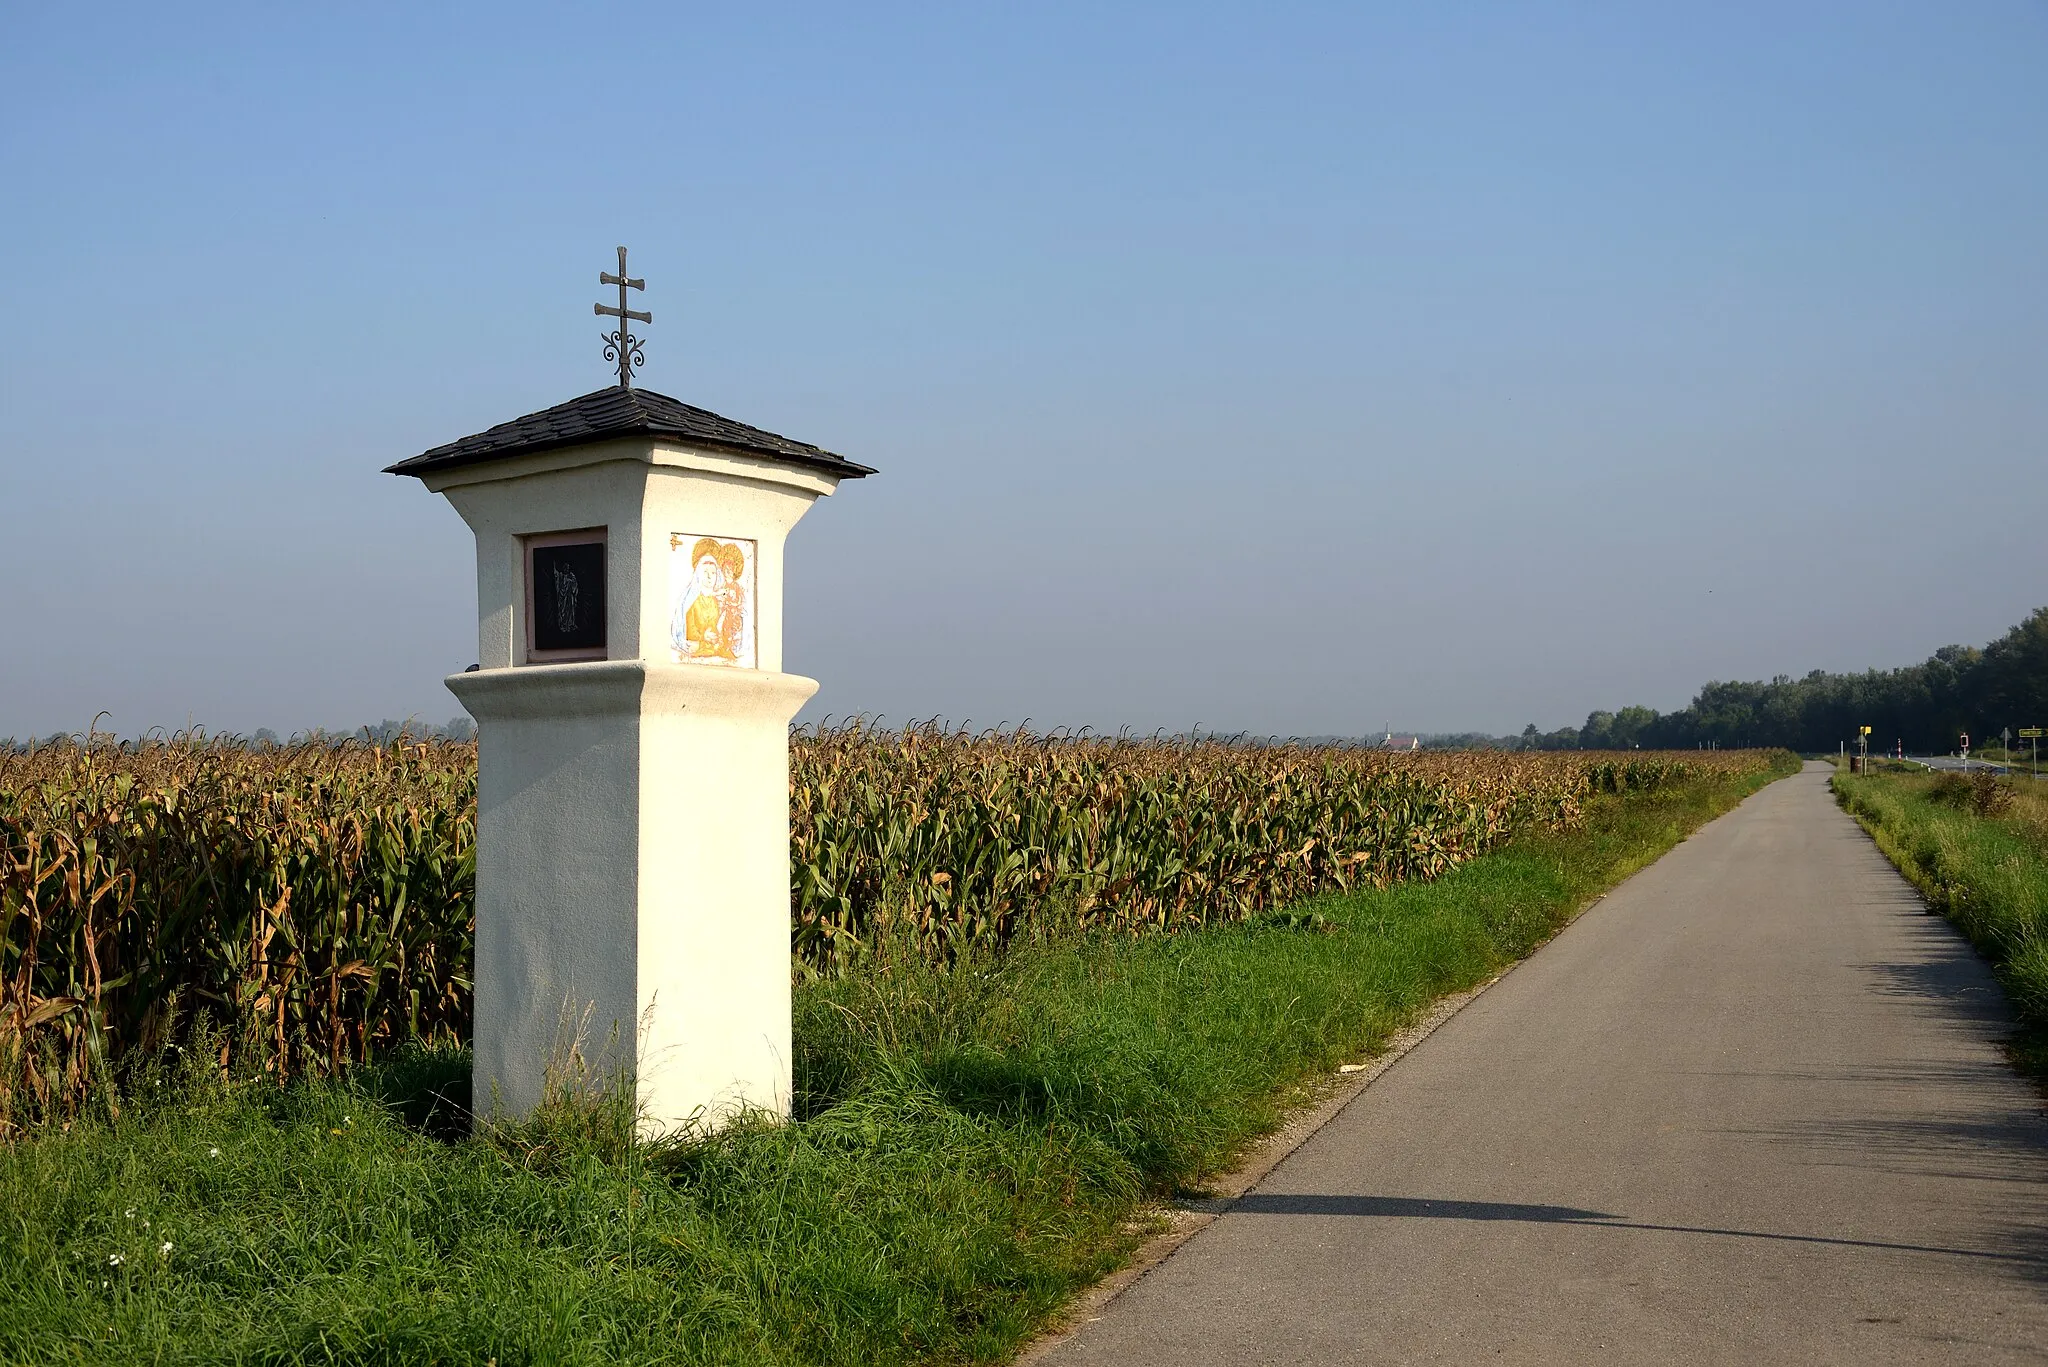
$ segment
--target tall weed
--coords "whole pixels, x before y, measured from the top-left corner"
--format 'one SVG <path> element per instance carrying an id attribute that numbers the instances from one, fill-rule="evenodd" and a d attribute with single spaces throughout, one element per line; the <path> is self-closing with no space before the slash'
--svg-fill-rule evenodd
<path id="1" fill-rule="evenodd" d="M 1993 963 L 2019 1016 L 2032 1028 L 2048 1027 L 2048 847 L 2016 809 L 2039 800 L 2032 791 L 2015 792 L 2011 784 L 1987 773 L 1970 780 L 1952 773 L 1930 778 L 1837 775 L 1833 781 L 1843 806 L 1871 831 L 1880 848 L 1922 892 L 1932 908 L 1950 917 Z"/>

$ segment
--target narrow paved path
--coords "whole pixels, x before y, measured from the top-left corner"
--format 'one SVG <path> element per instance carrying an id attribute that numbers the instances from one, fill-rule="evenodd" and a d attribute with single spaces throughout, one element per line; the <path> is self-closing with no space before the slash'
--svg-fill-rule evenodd
<path id="1" fill-rule="evenodd" d="M 2010 1021 L 1992 976 L 1943 920 L 1931 916 L 1826 792 L 1826 768 L 1812 765 L 1709 826 L 1618 890 L 1401 1060 L 1266 1181 L 1049 1355 L 1049 1364 L 1654 1363 L 2048 1363 L 2048 1127 L 2038 1095 L 2010 1072 L 1997 1047 Z"/>

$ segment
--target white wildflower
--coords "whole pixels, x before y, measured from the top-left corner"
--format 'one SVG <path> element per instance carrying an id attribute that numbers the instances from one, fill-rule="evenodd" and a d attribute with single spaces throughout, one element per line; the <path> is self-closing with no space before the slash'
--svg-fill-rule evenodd
<path id="1" fill-rule="evenodd" d="M 135 1217 L 136 1211 L 134 1207 L 130 1207 L 124 1212 L 125 1218 L 132 1221 Z"/>
<path id="2" fill-rule="evenodd" d="M 219 1158 L 221 1150 L 217 1147 L 210 1147 L 208 1153 L 208 1157 Z"/>
<path id="3" fill-rule="evenodd" d="M 109 1254 L 108 1262 L 110 1266 L 119 1266 L 123 1264 L 125 1260 L 123 1255 L 119 1253 Z"/>
<path id="4" fill-rule="evenodd" d="M 172 1242 L 167 1240 L 162 1243 L 159 1250 L 161 1255 L 168 1256 L 173 1250 L 174 1246 Z"/>

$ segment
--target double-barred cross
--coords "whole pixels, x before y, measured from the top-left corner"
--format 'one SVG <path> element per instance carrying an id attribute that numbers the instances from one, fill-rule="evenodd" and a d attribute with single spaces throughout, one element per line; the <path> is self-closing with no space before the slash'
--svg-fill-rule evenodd
<path id="1" fill-rule="evenodd" d="M 617 362 L 620 387 L 630 389 L 631 372 L 635 366 L 644 366 L 644 356 L 641 350 L 643 339 L 630 332 L 629 323 L 634 320 L 651 325 L 652 313 L 629 310 L 627 289 L 644 290 L 645 280 L 627 278 L 627 247 L 618 246 L 618 274 L 600 272 L 600 284 L 618 286 L 619 301 L 616 307 L 600 304 L 594 305 L 595 315 L 617 317 L 620 321 L 618 330 L 603 335 L 605 359 Z"/>

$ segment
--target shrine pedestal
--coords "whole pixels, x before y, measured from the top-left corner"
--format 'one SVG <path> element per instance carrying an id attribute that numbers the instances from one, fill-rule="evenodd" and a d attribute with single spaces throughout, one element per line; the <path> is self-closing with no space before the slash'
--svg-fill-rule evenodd
<path id="1" fill-rule="evenodd" d="M 788 674 L 624 661 L 471 672 L 446 681 L 479 724 L 475 1083 L 478 1108 L 525 1114 L 541 1100 L 549 1077 L 634 1075 L 644 1126 L 658 1130 L 720 1122 L 745 1109 L 786 1116 L 790 1099 L 788 723 L 818 685 Z"/>

